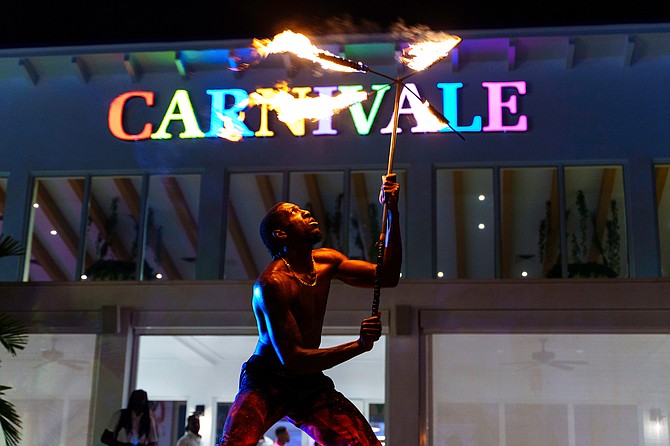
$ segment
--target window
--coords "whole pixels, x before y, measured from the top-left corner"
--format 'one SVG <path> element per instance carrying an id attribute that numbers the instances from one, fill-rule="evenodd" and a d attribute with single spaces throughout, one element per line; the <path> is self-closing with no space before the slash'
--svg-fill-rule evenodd
<path id="1" fill-rule="evenodd" d="M 379 202 L 379 196 L 381 181 L 381 176 L 386 172 L 374 171 L 353 171 L 350 177 L 350 200 L 348 249 L 347 254 L 349 258 L 366 260 L 373 263 L 377 262 L 378 253 L 377 242 L 379 241 L 382 229 L 383 207 Z M 406 205 L 402 189 L 406 186 L 406 173 L 402 170 L 396 170 L 397 180 L 401 188 L 401 198 L 399 204 L 401 232 L 405 233 Z"/>
<path id="2" fill-rule="evenodd" d="M 271 257 L 259 237 L 259 226 L 262 219 L 270 208 L 281 199 L 283 188 L 283 175 L 279 173 L 236 173 L 230 175 L 227 214 L 227 226 L 224 271 L 224 279 L 253 280 L 258 276 Z"/>
<path id="3" fill-rule="evenodd" d="M 436 173 L 436 277 L 485 279 L 494 278 L 566 278 L 628 277 L 628 257 L 623 177 L 621 166 L 570 166 L 563 169 L 550 167 L 506 168 L 439 169 Z M 499 183 L 493 179 L 499 175 Z"/>
<path id="4" fill-rule="evenodd" d="M 87 218 L 85 267 L 81 276 L 81 280 L 137 280 L 137 260 L 139 256 L 138 242 L 140 234 L 142 176 L 130 176 L 128 177 L 93 177 L 91 183 Z"/>
<path id="5" fill-rule="evenodd" d="M 198 233 L 197 220 L 199 201 L 200 177 L 196 175 L 162 175 L 142 177 L 144 176 L 112 176 L 41 178 L 35 180 L 33 203 L 30 222 L 30 240 L 24 278 L 29 281 L 194 279 Z"/>
<path id="6" fill-rule="evenodd" d="M 668 408 L 664 382 L 670 350 L 670 336 L 658 334 L 588 334 L 455 334 L 433 334 L 429 340 L 430 373 L 427 396 L 432 417 L 430 424 L 430 445 L 455 445 L 476 444 L 518 446 L 537 444 L 547 445 L 606 446 L 614 444 L 668 444 Z"/>
<path id="7" fill-rule="evenodd" d="M 547 276 L 552 269 L 558 267 L 560 272 L 560 229 L 557 168 L 511 168 L 501 170 L 501 277 L 506 278 L 534 278 Z"/>
<path id="8" fill-rule="evenodd" d="M 344 208 L 344 178 L 342 172 L 294 172 L 290 174 L 289 191 L 289 201 L 309 210 L 313 216 L 319 223 L 323 236 L 320 246 L 329 247 L 344 252 L 344 233 L 345 229 L 343 224 Z"/>
<path id="9" fill-rule="evenodd" d="M 195 267 L 198 238 L 198 221 L 200 182 L 200 175 L 158 175 L 150 177 L 148 201 L 148 212 L 145 228 L 145 263 L 150 269 L 145 275 L 144 279 L 148 281 L 150 275 L 152 280 L 182 280 L 195 279 Z"/>
<path id="10" fill-rule="evenodd" d="M 79 254 L 81 227 L 81 214 L 84 183 L 84 178 L 80 177 L 70 178 L 40 178 L 35 180 L 31 220 L 31 235 L 29 239 L 29 255 L 25 257 L 28 262 L 25 279 L 31 281 L 72 281 L 77 274 L 77 261 Z"/>
<path id="11" fill-rule="evenodd" d="M 94 360 L 96 349 L 96 335 L 53 334 L 47 335 L 30 334 L 24 350 L 19 351 L 16 356 L 12 356 L 3 349 L 0 349 L 0 359 L 2 363 L 2 383 L 10 386 L 3 397 L 14 405 L 23 425 L 21 445 L 35 445 L 58 444 L 72 446 L 87 446 L 95 443 L 101 433 L 90 433 L 95 438 L 89 438 L 89 427 L 93 381 Z"/>
<path id="12" fill-rule="evenodd" d="M 436 174 L 436 214 L 437 278 L 469 278 L 486 279 L 495 277 L 495 200 L 493 186 L 493 169 L 474 168 L 472 169 L 439 169 Z"/>
<path id="13" fill-rule="evenodd" d="M 622 171 L 621 166 L 595 166 L 593 167 L 565 167 L 566 226 L 567 246 L 567 277 L 583 278 L 594 277 L 628 277 L 626 226 Z"/>
<path id="14" fill-rule="evenodd" d="M 349 185 L 345 184 L 346 177 L 343 171 L 289 172 L 285 183 L 283 173 L 235 173 L 230 176 L 224 275 L 224 279 L 252 280 L 256 278 L 271 258 L 259 235 L 259 226 L 267 211 L 279 201 L 286 200 L 310 211 L 319 223 L 324 239 L 316 246 L 337 249 L 352 258 L 376 262 L 377 256 L 376 246 L 381 230 L 382 207 L 379 203 L 379 192 L 381 176 L 380 171 L 356 171 L 351 173 Z M 404 231 L 404 203 L 401 198 L 401 227 Z M 398 172 L 398 181 L 404 186 L 405 172 Z M 346 192 L 348 185 L 350 193 L 347 201 Z"/>

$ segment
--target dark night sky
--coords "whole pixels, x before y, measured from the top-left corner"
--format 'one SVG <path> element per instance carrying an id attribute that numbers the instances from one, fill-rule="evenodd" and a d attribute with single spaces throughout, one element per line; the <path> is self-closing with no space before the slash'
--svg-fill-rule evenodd
<path id="1" fill-rule="evenodd" d="M 445 31 L 475 29 L 651 23 L 670 23 L 670 2 L 663 0 L 620 1 L 592 0 L 553 2 L 539 0 L 503 1 L 481 0 L 412 0 L 399 5 L 397 1 L 344 0 L 328 2 L 321 0 L 270 1 L 230 0 L 209 1 L 179 0 L 173 5 L 150 0 L 88 1 L 65 1 L 7 0 L 15 3 L 5 7 L 0 14 L 0 48 L 94 44 L 162 42 L 189 40 L 249 39 L 271 37 L 285 28 L 311 35 L 325 34 L 342 30 L 342 23 L 348 24 L 348 29 L 359 32 L 385 32 L 400 19 L 408 25 L 425 25 L 434 30 Z"/>

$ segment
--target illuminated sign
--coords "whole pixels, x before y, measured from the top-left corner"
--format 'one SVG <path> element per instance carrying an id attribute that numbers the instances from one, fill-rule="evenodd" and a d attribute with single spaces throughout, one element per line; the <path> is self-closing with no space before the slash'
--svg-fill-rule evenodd
<path id="1" fill-rule="evenodd" d="M 269 107 L 265 104 L 258 106 L 260 113 L 259 127 L 252 131 L 245 122 L 245 111 L 249 106 L 249 93 L 242 89 L 210 89 L 205 92 L 211 99 L 208 131 L 204 132 L 195 112 L 188 90 L 176 90 L 158 126 L 148 121 L 136 127 L 141 131 L 129 131 L 124 126 L 124 122 L 135 122 L 127 109 L 131 101 L 142 101 L 143 107 L 154 107 L 155 93 L 151 91 L 130 91 L 117 96 L 110 104 L 108 116 L 109 131 L 118 139 L 132 141 L 151 139 L 158 140 L 172 139 L 173 135 L 168 130 L 172 123 L 179 122 L 183 131 L 178 133 L 178 138 L 217 138 L 222 128 L 232 126 L 241 137 L 273 137 L 274 133 L 269 127 Z M 518 97 L 526 94 L 526 81 L 508 81 L 503 82 L 482 82 L 482 86 L 487 92 L 487 125 L 483 124 L 481 115 L 476 115 L 466 124 L 458 122 L 458 92 L 463 86 L 461 82 L 439 83 L 435 86 L 442 92 L 442 112 L 457 132 L 526 132 L 528 128 L 527 116 L 519 114 Z M 358 135 L 369 135 L 378 116 L 381 104 L 390 89 L 385 84 L 370 86 L 373 92 L 370 109 L 366 112 L 361 102 L 349 107 L 349 112 Z M 401 93 L 399 115 L 413 115 L 416 125 L 409 130 L 413 133 L 436 132 L 424 120 L 424 114 L 420 112 L 422 104 L 415 84 L 408 83 Z M 299 99 L 311 93 L 320 96 L 334 96 L 339 92 L 363 91 L 363 85 L 344 85 L 340 86 L 294 87 L 290 92 Z M 338 130 L 333 127 L 332 117 L 319 119 L 311 134 L 317 136 L 338 134 Z M 304 136 L 306 131 L 305 119 L 285 124 L 294 136 Z M 380 130 L 381 134 L 392 133 L 392 115 L 387 125 Z M 262 95 L 273 91 L 273 89 L 260 88 L 255 91 Z M 453 132 L 447 126 L 438 132 Z"/>

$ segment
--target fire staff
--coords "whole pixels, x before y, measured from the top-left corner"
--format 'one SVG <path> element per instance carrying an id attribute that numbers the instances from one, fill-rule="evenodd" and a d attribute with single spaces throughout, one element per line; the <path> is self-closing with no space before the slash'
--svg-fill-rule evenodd
<path id="1" fill-rule="evenodd" d="M 382 327 L 379 313 L 361 320 L 359 339 L 329 348 L 320 348 L 322 330 L 331 281 L 336 279 L 355 287 L 374 287 L 378 272 L 376 264 L 347 258 L 344 254 L 329 248 L 313 248 L 323 238 L 318 224 L 309 212 L 291 203 L 282 202 L 275 205 L 264 218 L 260 227 L 261 236 L 273 259 L 254 283 L 252 304 L 257 323 L 259 338 L 254 353 L 242 367 L 239 390 L 225 424 L 220 444 L 224 446 L 236 445 L 253 446 L 274 423 L 285 417 L 319 443 L 326 446 L 345 445 L 376 445 L 380 444 L 364 416 L 345 396 L 335 389 L 333 381 L 322 372 L 370 350 L 381 335 Z M 382 177 L 381 200 L 387 212 L 387 222 L 381 280 L 381 287 L 396 286 L 399 280 L 402 256 L 398 211 L 399 186 L 395 181 L 395 173 Z"/>

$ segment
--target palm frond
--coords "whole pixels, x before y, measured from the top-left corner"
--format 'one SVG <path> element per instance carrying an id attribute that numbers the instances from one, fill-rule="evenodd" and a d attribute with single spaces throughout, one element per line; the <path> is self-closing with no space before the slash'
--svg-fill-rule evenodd
<path id="1" fill-rule="evenodd" d="M 0 234 L 0 257 L 22 255 L 26 252 L 21 245 L 21 243 L 12 237 L 4 234 Z"/>
<path id="2" fill-rule="evenodd" d="M 21 422 L 18 414 L 13 404 L 3 399 L 4 393 L 5 390 L 12 389 L 9 387 L 0 385 L 0 425 L 4 433 L 7 446 L 18 446 L 21 438 L 20 428 L 21 430 Z"/>
<path id="3" fill-rule="evenodd" d="M 0 314 L 0 344 L 11 354 L 15 356 L 18 350 L 22 350 L 28 342 L 27 329 L 22 323 L 11 318 L 5 314 Z"/>
<path id="4" fill-rule="evenodd" d="M 0 385 L 0 424 L 7 446 L 18 446 L 21 439 L 21 420 L 13 404 L 3 398 L 6 390 L 11 389 L 11 387 Z M 0 314 L 0 344 L 11 354 L 15 356 L 18 350 L 22 350 L 28 342 L 27 329 L 22 323 L 11 318 L 5 314 Z M 0 257 L 23 255 L 25 251 L 19 242 L 10 236 L 2 234 L 0 234 Z"/>

